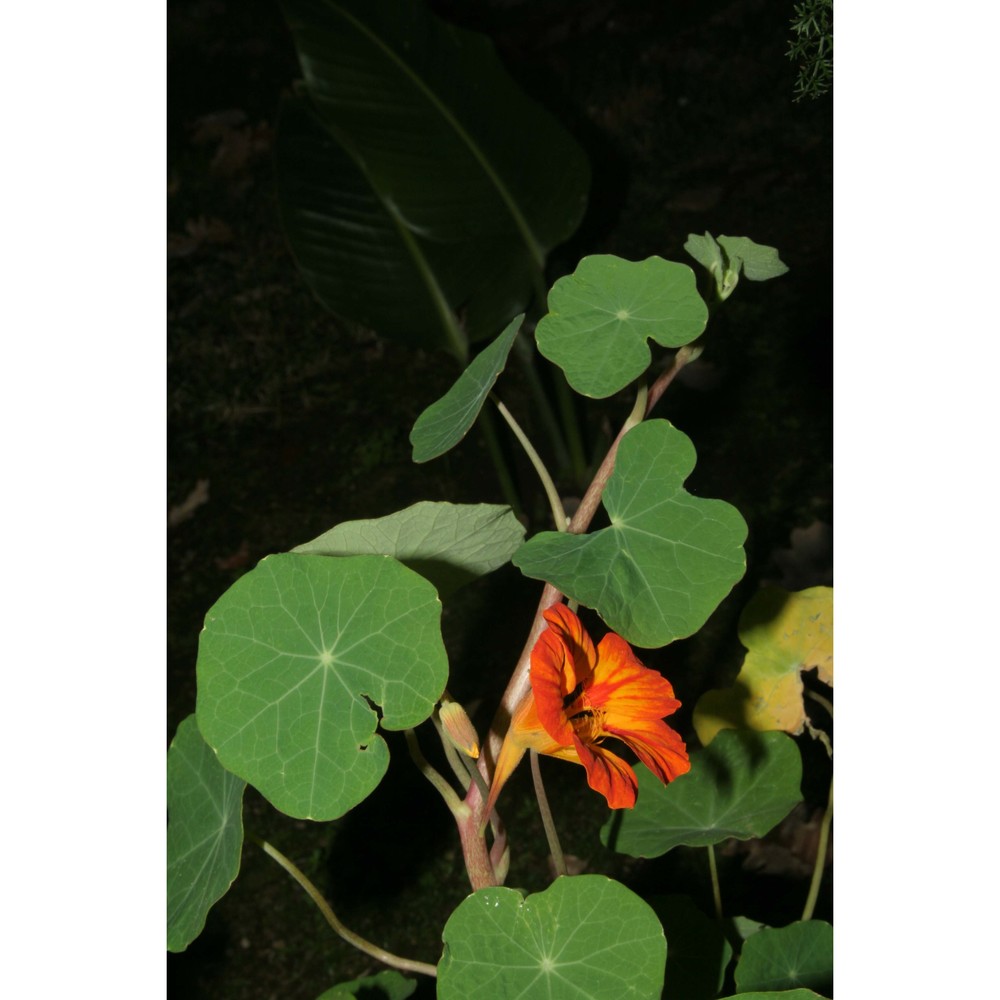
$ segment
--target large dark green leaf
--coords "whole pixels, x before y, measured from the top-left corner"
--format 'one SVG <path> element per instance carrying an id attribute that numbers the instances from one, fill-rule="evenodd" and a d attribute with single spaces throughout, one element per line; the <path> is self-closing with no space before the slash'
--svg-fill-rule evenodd
<path id="1" fill-rule="evenodd" d="M 283 216 L 292 246 L 312 286 L 333 310 L 348 316 L 361 298 L 396 298 L 396 303 L 374 302 L 367 306 L 368 321 L 386 335 L 428 342 L 445 306 L 460 311 L 471 339 L 492 335 L 525 305 L 541 275 L 546 252 L 573 233 L 585 207 L 589 169 L 581 149 L 547 112 L 525 96 L 506 74 L 490 42 L 482 36 L 456 28 L 428 13 L 418 0 L 285 0 L 284 7 L 299 53 L 313 117 L 300 105 L 283 121 L 278 153 Z M 323 132 L 343 147 L 338 164 L 331 144 L 312 162 Z M 424 290 L 407 300 L 414 285 Z"/>

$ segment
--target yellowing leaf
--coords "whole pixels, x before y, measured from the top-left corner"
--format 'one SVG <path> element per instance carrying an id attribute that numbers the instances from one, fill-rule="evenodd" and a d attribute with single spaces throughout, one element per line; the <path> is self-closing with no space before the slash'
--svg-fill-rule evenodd
<path id="1" fill-rule="evenodd" d="M 731 688 L 706 692 L 699 700 L 694 711 L 694 725 L 700 741 L 707 746 L 721 729 L 783 730 L 794 735 L 801 734 L 807 720 L 803 696 L 802 671 L 816 668 L 818 679 L 833 686 L 833 589 L 828 587 L 816 587 L 791 593 L 779 588 L 763 588 L 750 602 L 741 616 L 739 632 L 740 640 L 748 651 L 739 674 Z"/>

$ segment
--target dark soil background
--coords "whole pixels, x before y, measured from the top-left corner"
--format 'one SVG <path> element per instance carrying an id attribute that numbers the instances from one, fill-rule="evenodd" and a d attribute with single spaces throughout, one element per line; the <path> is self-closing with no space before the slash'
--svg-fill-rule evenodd
<path id="1" fill-rule="evenodd" d="M 685 705 L 675 723 L 690 738 L 690 710 L 703 690 L 730 680 L 742 659 L 734 628 L 741 609 L 764 579 L 796 588 L 831 582 L 832 470 L 832 101 L 794 102 L 795 67 L 787 60 L 791 0 L 714 0 L 698 3 L 639 0 L 448 1 L 431 4 L 441 15 L 492 36 L 510 73 L 577 136 L 590 155 L 594 172 L 590 208 L 578 235 L 550 257 L 551 282 L 589 252 L 687 260 L 682 247 L 689 233 L 745 235 L 778 248 L 791 272 L 774 282 L 742 284 L 709 325 L 706 354 L 664 398 L 657 410 L 692 437 L 699 455 L 688 489 L 734 503 L 750 525 L 747 575 L 698 636 L 644 658 L 667 671 Z M 175 0 L 168 5 L 168 186 L 169 570 L 167 739 L 194 708 L 197 642 L 205 612 L 232 582 L 268 553 L 286 550 L 344 520 L 384 515 L 421 499 L 503 503 L 495 477 L 474 434 L 449 456 L 419 468 L 410 461 L 407 434 L 419 412 L 445 390 L 457 373 L 448 358 L 407 350 L 336 320 L 314 299 L 295 269 L 278 224 L 271 151 L 278 103 L 299 73 L 278 5 L 270 0 Z M 247 830 L 271 840 L 315 880 L 347 925 L 398 954 L 436 962 L 443 922 L 468 890 L 457 839 L 446 812 L 390 733 L 393 764 L 376 794 L 337 823 L 318 825 L 284 818 L 248 789 L 245 816 Z M 167 958 L 172 997 L 311 1000 L 331 985 L 378 968 L 334 936 L 298 886 L 248 842 L 239 879 L 211 913 L 204 934 L 184 953 Z M 457 594 L 445 609 L 444 630 L 454 673 L 450 687 L 485 729 L 531 619 L 540 588 L 509 567 Z M 634 862 L 605 852 L 596 835 L 608 812 L 565 765 L 546 760 L 551 798 L 567 851 L 643 893 L 686 892 L 711 910 L 705 853 L 678 850 L 654 862 Z M 789 869 L 754 874 L 736 854 L 721 859 L 725 911 L 779 924 L 799 917 L 808 881 Z M 544 838 L 523 774 L 505 791 L 505 817 L 515 837 L 510 884 L 538 890 L 547 883 Z M 623 398 L 582 414 L 594 454 L 631 405 Z M 828 767 L 821 747 L 805 739 L 807 805 L 825 803 Z M 505 389 L 516 414 L 531 428 L 534 414 L 513 372 Z M 827 881 L 815 916 L 829 918 L 833 908 Z M 524 489 L 535 486 L 519 464 Z"/>

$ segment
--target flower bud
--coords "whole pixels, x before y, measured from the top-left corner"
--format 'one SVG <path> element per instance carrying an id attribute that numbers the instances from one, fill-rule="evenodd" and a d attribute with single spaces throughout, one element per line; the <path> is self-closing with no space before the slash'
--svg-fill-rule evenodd
<path id="1" fill-rule="evenodd" d="M 447 697 L 442 700 L 439 710 L 439 716 L 443 729 L 451 743 L 470 758 L 477 759 L 480 753 L 478 737 L 470 719 L 463 707 L 457 702 Z"/>

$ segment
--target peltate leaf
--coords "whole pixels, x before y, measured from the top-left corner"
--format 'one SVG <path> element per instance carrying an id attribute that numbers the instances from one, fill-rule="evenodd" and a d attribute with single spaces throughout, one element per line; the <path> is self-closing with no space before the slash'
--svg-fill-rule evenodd
<path id="1" fill-rule="evenodd" d="M 653 910 L 625 886 L 602 876 L 559 877 L 548 889 L 525 898 L 510 888 L 481 889 L 465 899 L 452 914 L 443 931 L 445 949 L 438 967 L 438 997 L 442 1000 L 496 1000 L 501 997 L 543 997 L 549 1000 L 606 1000 L 611 997 L 657 1000 L 661 994 L 667 948 L 662 928 Z"/>
<path id="2" fill-rule="evenodd" d="M 776 991 L 803 988 L 814 990 L 824 995 L 832 995 L 833 981 L 833 928 L 829 923 L 820 920 L 797 921 L 785 927 L 764 929 L 746 940 L 734 973 L 736 988 L 742 991 Z"/>
<path id="3" fill-rule="evenodd" d="M 405 1000 L 413 994 L 417 987 L 417 982 L 404 976 L 396 970 L 384 970 L 374 975 L 361 977 L 335 986 L 323 992 L 316 1000 Z"/>
<path id="4" fill-rule="evenodd" d="M 491 389 L 505 366 L 510 350 L 524 317 L 523 313 L 515 317 L 500 335 L 476 357 L 442 398 L 432 404 L 420 414 L 410 433 L 414 462 L 421 463 L 440 456 L 458 444 L 473 425 Z"/>
<path id="5" fill-rule="evenodd" d="M 381 726 L 392 731 L 415 726 L 429 716 L 447 681 L 448 665 L 440 631 L 441 604 L 431 583 L 390 557 L 364 555 L 333 558 L 288 553 L 270 556 L 239 580 L 210 608 L 199 643 L 197 720 L 203 735 L 227 768 L 251 783 L 279 809 L 295 817 L 322 820 L 337 818 L 365 798 L 377 785 L 389 764 L 385 741 L 374 732 L 379 721 L 373 706 L 382 706 Z"/>
<path id="6" fill-rule="evenodd" d="M 668 954 L 663 995 L 663 1000 L 714 1000 L 722 987 L 726 969 L 732 957 L 732 949 L 718 922 L 705 915 L 686 895 L 651 896 L 648 900 L 661 922 L 668 942 Z"/>
<path id="7" fill-rule="evenodd" d="M 536 340 L 540 353 L 563 369 L 573 389 L 595 399 L 612 395 L 643 374 L 651 362 L 648 338 L 665 347 L 678 347 L 690 343 L 704 331 L 709 311 L 697 291 L 694 272 L 687 265 L 652 257 L 640 262 L 631 262 L 612 255 L 585 256 L 573 273 L 556 281 L 548 297 L 548 313 L 536 327 Z"/>
<path id="8" fill-rule="evenodd" d="M 209 909 L 229 888 L 239 871 L 243 838 L 242 805 L 245 782 L 223 768 L 200 734 L 194 716 L 188 716 L 179 726 L 167 754 L 168 829 L 167 834 L 167 946 L 170 951 L 183 951 L 202 932 Z"/>
<path id="9" fill-rule="evenodd" d="M 580 147 L 550 115 L 522 93 L 505 72 L 489 39 L 441 21 L 416 0 L 284 0 L 283 5 L 299 54 L 306 94 L 324 128 L 344 149 L 377 205 L 349 183 L 339 195 L 337 175 L 324 180 L 322 168 L 279 155 L 279 172 L 298 171 L 322 198 L 297 198 L 302 185 L 282 185 L 283 216 L 294 252 L 303 261 L 303 237 L 321 251 L 306 277 L 336 270 L 341 289 L 352 283 L 398 301 L 393 307 L 401 323 L 379 331 L 407 339 L 406 312 L 414 329 L 428 331 L 440 318 L 442 308 L 460 311 L 470 339 L 490 336 L 524 307 L 540 277 L 546 253 L 574 232 L 585 207 L 590 168 Z M 408 283 L 425 283 L 428 292 L 407 303 L 394 283 L 401 270 L 412 271 Z M 399 234 L 386 243 L 372 240 L 370 230 L 387 231 L 386 220 Z M 314 287 L 334 311 L 345 312 L 343 304 L 314 282 Z"/>
<path id="10" fill-rule="evenodd" d="M 683 490 L 683 482 L 695 465 L 695 451 L 689 438 L 663 419 L 640 423 L 622 438 L 613 471 L 602 498 L 611 526 L 583 535 L 552 532 L 538 533 L 516 552 L 512 560 L 526 576 L 550 582 L 566 595 L 597 611 L 609 627 L 635 646 L 658 647 L 696 632 L 746 570 L 743 544 L 748 529 L 737 510 L 723 501 L 695 497 Z"/>
<path id="11" fill-rule="evenodd" d="M 800 787 L 802 772 L 800 752 L 794 741 L 785 734 L 726 730 L 708 747 L 691 753 L 691 770 L 664 786 L 641 764 L 636 767 L 639 787 L 637 805 L 631 810 L 616 810 L 601 830 L 601 841 L 616 851 L 638 857 L 657 857 L 678 846 L 708 846 L 732 837 L 743 840 L 766 835 L 801 800 Z"/>
<path id="12" fill-rule="evenodd" d="M 391 556 L 430 581 L 442 596 L 508 562 L 523 540 L 524 528 L 507 506 L 486 504 L 469 505 L 424 501 L 382 518 L 345 522 L 293 550 L 298 553 L 329 556 L 372 554 Z"/>
<path id="13" fill-rule="evenodd" d="M 693 719 L 698 738 L 707 745 L 721 729 L 746 728 L 761 730 L 782 730 L 798 736 L 808 720 L 803 697 L 802 671 L 816 667 L 820 681 L 833 685 L 833 590 L 828 587 L 817 587 L 790 593 L 776 586 L 761 589 L 748 604 L 740 618 L 739 637 L 747 651 L 744 663 L 732 687 L 708 691 L 698 700 Z"/>

